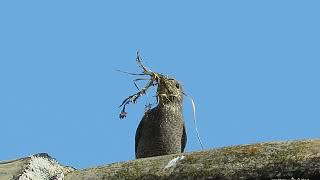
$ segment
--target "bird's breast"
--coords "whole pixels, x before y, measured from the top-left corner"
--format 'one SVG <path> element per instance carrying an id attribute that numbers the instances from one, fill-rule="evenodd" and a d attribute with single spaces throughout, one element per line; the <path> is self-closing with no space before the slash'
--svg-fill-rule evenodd
<path id="1" fill-rule="evenodd" d="M 181 152 L 181 142 L 184 124 L 182 113 L 180 108 L 172 107 L 166 107 L 158 106 L 145 113 L 144 117 L 142 119 L 143 125 L 139 132 L 141 135 L 137 144 L 137 154 L 142 153 L 148 157 L 168 154 L 179 153 Z"/>

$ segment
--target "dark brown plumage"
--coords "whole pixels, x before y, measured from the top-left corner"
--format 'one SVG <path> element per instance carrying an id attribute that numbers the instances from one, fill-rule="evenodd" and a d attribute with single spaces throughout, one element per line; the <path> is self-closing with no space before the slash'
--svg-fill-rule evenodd
<path id="1" fill-rule="evenodd" d="M 185 125 L 183 118 L 183 109 L 182 105 L 183 99 L 183 93 L 180 85 L 178 81 L 162 76 L 160 76 L 157 91 L 158 105 L 152 109 L 147 111 L 144 115 L 137 129 L 135 139 L 135 152 L 136 158 L 142 158 L 156 156 L 179 153 L 183 152 L 185 148 L 187 140 Z"/>

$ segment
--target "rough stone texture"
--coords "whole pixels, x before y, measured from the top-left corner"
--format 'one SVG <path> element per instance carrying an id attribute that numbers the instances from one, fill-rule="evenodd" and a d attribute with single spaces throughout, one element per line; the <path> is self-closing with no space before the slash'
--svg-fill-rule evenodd
<path id="1" fill-rule="evenodd" d="M 15 160 L 7 161 L 0 161 L 0 180 L 64 180 L 64 174 L 72 171 L 73 168 L 61 166 L 61 165 L 47 154 L 43 153 Z"/>
<path id="2" fill-rule="evenodd" d="M 162 180 L 169 179 L 186 179 L 195 180 L 199 179 L 218 180 L 259 180 L 282 179 L 299 179 L 320 180 L 320 138 L 313 140 L 308 140 L 281 142 L 261 143 L 249 145 L 245 145 L 226 147 L 204 151 L 161 156 L 149 158 L 144 158 L 127 162 L 117 163 L 99 167 L 81 170 L 75 170 L 72 168 L 59 165 L 55 160 L 48 155 L 43 153 L 11 161 L 0 161 L 0 180 L 119 180 L 123 179 L 138 180 L 147 180 L 158 179 Z"/>
<path id="3" fill-rule="evenodd" d="M 8 179 L 6 180 L 14 179 L 18 179 L 20 175 L 24 172 L 24 170 L 27 166 L 30 159 L 31 159 L 29 156 L 28 158 L 24 158 L 11 161 L 0 161 L 0 179 L 2 180 Z"/>
<path id="4" fill-rule="evenodd" d="M 162 180 L 167 179 L 188 179 L 192 180 L 196 179 L 225 180 L 240 180 L 244 179 L 251 180 L 284 179 L 300 178 L 316 180 L 320 180 L 320 139 L 308 140 L 281 142 L 261 143 L 249 145 L 244 145 L 228 147 L 204 151 L 171 155 L 148 158 L 140 159 L 126 162 L 110 164 L 105 166 L 75 171 L 67 174 L 65 178 L 67 180 L 113 180 L 126 179 L 135 180 L 158 179 Z"/>

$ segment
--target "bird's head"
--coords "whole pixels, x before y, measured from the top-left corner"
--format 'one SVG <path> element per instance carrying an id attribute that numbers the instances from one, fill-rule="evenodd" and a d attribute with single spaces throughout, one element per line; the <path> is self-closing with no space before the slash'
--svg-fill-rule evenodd
<path id="1" fill-rule="evenodd" d="M 140 68 L 142 68 L 143 72 L 138 74 L 136 73 L 131 73 L 123 71 L 118 71 L 133 75 L 149 76 L 150 78 L 151 79 L 139 78 L 135 79 L 134 82 L 141 80 L 148 80 L 148 83 L 141 90 L 135 83 L 136 87 L 140 90 L 138 92 L 126 98 L 119 107 L 122 107 L 122 109 L 119 116 L 121 119 L 126 117 L 127 114 L 125 110 L 126 106 L 130 103 L 136 103 L 138 98 L 146 94 L 146 91 L 151 87 L 156 85 L 157 87 L 157 91 L 156 96 L 159 104 L 157 105 L 170 105 L 173 107 L 181 107 L 184 93 L 183 92 L 181 83 L 174 79 L 159 73 L 154 72 L 147 68 L 142 62 L 142 60 L 139 54 L 139 52 L 137 52 L 137 56 L 136 60 Z"/>
<path id="2" fill-rule="evenodd" d="M 158 82 L 157 93 L 157 97 L 159 101 L 159 104 L 173 104 L 171 103 L 178 104 L 182 104 L 183 98 L 183 93 L 182 86 L 180 82 L 174 79 L 162 76 L 161 75 Z"/>

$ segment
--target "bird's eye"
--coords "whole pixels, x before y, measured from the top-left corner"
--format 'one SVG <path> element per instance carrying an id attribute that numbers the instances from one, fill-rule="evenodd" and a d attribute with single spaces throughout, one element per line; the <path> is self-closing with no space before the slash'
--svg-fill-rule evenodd
<path id="1" fill-rule="evenodd" d="M 178 84 L 176 84 L 176 88 L 179 89 L 180 89 L 180 85 Z"/>

